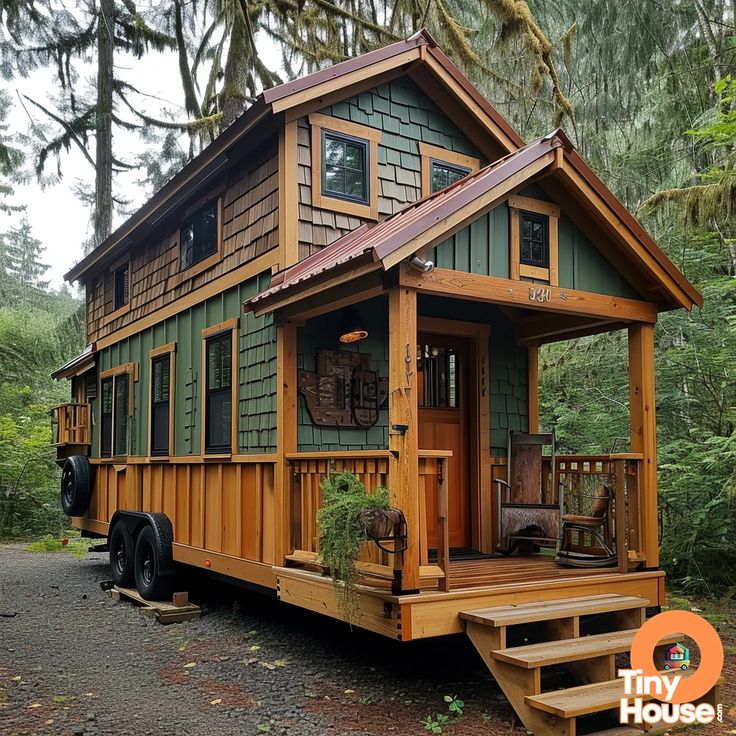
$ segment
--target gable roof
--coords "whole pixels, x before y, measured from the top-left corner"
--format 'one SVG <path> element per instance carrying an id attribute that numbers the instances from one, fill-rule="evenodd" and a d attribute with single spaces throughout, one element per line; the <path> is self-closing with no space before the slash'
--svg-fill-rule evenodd
<path id="1" fill-rule="evenodd" d="M 311 256 L 274 277 L 270 286 L 244 303 L 244 308 L 262 313 L 274 308 L 289 295 L 297 292 L 307 284 L 358 266 L 386 270 L 423 248 L 436 245 L 497 204 L 545 169 L 557 171 L 567 168 L 599 193 L 612 218 L 639 243 L 644 254 L 635 253 L 617 227 L 612 231 L 619 234 L 620 245 L 641 268 L 652 270 L 651 263 L 645 263 L 645 254 L 660 267 L 655 279 L 669 297 L 667 307 L 702 305 L 702 297 L 630 214 L 574 151 L 571 142 L 560 129 L 518 150 L 441 190 L 410 204 L 376 224 L 366 224 L 344 236 Z M 577 196 L 587 196 L 581 189 Z"/>
<path id="2" fill-rule="evenodd" d="M 193 198 L 216 177 L 233 165 L 228 156 L 229 150 L 255 132 L 257 128 L 269 122 L 276 124 L 277 117 L 299 109 L 306 103 L 345 90 L 345 97 L 350 96 L 350 88 L 359 84 L 365 84 L 387 73 L 400 73 L 421 67 L 462 107 L 469 110 L 502 149 L 511 152 L 524 145 L 522 139 L 449 58 L 440 50 L 428 31 L 422 30 L 409 38 L 264 91 L 248 109 L 216 139 L 184 167 L 146 203 L 89 254 L 67 272 L 64 277 L 69 282 L 76 281 L 89 270 L 103 265 L 121 251 L 149 233 L 177 208 Z"/>

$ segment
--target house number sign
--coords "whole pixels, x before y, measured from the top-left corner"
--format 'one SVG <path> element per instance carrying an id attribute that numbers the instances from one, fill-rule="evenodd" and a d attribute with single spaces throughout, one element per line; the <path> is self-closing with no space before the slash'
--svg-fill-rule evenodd
<path id="1" fill-rule="evenodd" d="M 535 287 L 529 287 L 529 301 L 534 302 L 544 302 L 548 303 L 551 302 L 552 292 L 550 287 Z M 563 300 L 567 300 L 567 291 L 563 289 L 559 293 L 559 298 Z"/>

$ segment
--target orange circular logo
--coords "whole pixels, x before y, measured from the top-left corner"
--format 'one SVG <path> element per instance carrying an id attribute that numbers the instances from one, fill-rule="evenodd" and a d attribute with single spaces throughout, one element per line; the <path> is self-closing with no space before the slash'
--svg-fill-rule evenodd
<path id="1" fill-rule="evenodd" d="M 714 687 L 723 670 L 724 654 L 721 639 L 712 625 L 697 614 L 687 611 L 669 611 L 660 614 L 646 621 L 633 640 L 631 652 L 631 668 L 637 670 L 642 670 L 644 676 L 658 676 L 660 669 L 670 670 L 675 674 L 684 676 L 670 702 L 674 704 L 694 703 Z M 661 640 L 674 633 L 687 636 L 696 642 L 700 650 L 701 660 L 698 669 L 689 674 L 689 651 L 679 643 L 670 650 L 671 659 L 666 658 L 664 663 L 654 663 L 655 650 Z"/>

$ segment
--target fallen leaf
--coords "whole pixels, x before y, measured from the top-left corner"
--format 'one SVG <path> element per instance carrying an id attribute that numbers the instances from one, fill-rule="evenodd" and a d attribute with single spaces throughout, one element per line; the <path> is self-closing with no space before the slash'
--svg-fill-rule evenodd
<path id="1" fill-rule="evenodd" d="M 190 662 L 185 664 L 182 666 L 186 669 L 190 669 L 195 667 L 196 666 L 196 662 Z"/>
<path id="2" fill-rule="evenodd" d="M 258 645 L 254 644 L 249 647 L 249 651 L 253 652 L 258 651 L 259 651 L 261 647 Z"/>
<path id="3" fill-rule="evenodd" d="M 355 691 L 352 689 L 345 689 L 344 692 L 344 694 L 353 694 Z"/>
<path id="4" fill-rule="evenodd" d="M 45 725 L 51 725 L 55 722 L 54 721 L 53 719 L 49 719 L 45 721 Z"/>
<path id="5" fill-rule="evenodd" d="M 271 662 L 260 661 L 260 665 L 270 670 L 273 670 L 280 667 L 285 667 L 288 663 L 287 659 L 277 659 Z"/>
<path id="6" fill-rule="evenodd" d="M 83 694 L 87 697 L 93 697 L 96 695 L 92 692 L 88 692 Z"/>
<path id="7" fill-rule="evenodd" d="M 43 706 L 39 703 L 35 703 L 28 706 L 29 709 L 34 709 L 42 707 Z"/>
<path id="8" fill-rule="evenodd" d="M 10 679 L 15 682 L 20 682 L 22 678 L 21 676 L 16 676 Z"/>
<path id="9" fill-rule="evenodd" d="M 222 699 L 218 698 L 217 699 L 213 699 L 210 703 L 212 705 L 218 705 L 222 703 Z"/>

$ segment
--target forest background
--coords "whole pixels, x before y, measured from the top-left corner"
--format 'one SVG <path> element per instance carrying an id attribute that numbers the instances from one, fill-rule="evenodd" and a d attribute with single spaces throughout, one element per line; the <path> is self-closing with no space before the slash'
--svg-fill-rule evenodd
<path id="1" fill-rule="evenodd" d="M 656 330 L 658 451 L 663 564 L 674 584 L 688 593 L 717 596 L 736 594 L 736 32 L 736 0 L 375 0 L 0 0 L 0 540 L 64 534 L 68 522 L 60 508 L 49 409 L 68 400 L 68 385 L 50 380 L 50 373 L 84 347 L 84 320 L 79 293 L 48 283 L 47 244 L 32 236 L 26 213 L 29 180 L 44 188 L 69 187 L 89 211 L 89 229 L 78 234 L 86 253 L 105 238 L 135 207 L 123 183 L 132 177 L 150 195 L 248 107 L 262 89 L 403 38 L 424 26 L 527 141 L 562 125 L 587 160 L 706 298 L 703 310 L 662 314 Z M 628 441 L 628 387 L 626 335 L 615 333 L 552 345 L 541 351 L 541 425 L 556 428 L 561 451 L 597 454 L 625 448 Z M 124 70 L 153 68 L 162 55 L 176 62 L 177 82 L 162 101 L 130 81 Z M 45 68 L 54 82 L 45 95 L 19 95 L 18 83 Z M 10 124 L 11 112 L 21 106 L 30 123 L 22 136 Z M 73 164 L 81 156 L 93 173 L 85 184 L 73 178 Z"/>

